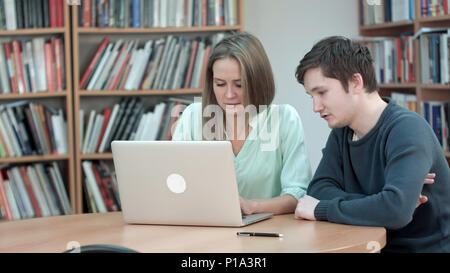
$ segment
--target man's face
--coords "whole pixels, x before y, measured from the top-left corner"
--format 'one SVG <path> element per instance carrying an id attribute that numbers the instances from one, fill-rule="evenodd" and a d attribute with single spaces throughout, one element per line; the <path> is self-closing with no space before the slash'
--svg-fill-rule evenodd
<path id="1" fill-rule="evenodd" d="M 313 111 L 320 114 L 321 118 L 326 120 L 330 128 L 341 128 L 350 125 L 355 115 L 355 109 L 351 92 L 346 92 L 339 80 L 333 78 L 329 78 L 324 76 L 320 67 L 307 70 L 304 77 L 304 86 L 307 92 L 313 98 Z"/>

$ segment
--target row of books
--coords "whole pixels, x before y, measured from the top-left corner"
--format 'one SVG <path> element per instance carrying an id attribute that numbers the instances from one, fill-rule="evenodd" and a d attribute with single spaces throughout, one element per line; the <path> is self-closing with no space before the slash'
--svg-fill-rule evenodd
<path id="1" fill-rule="evenodd" d="M 167 102 L 162 102 L 154 106 L 152 111 L 146 110 L 144 105 L 139 97 L 128 97 L 122 99 L 120 103 L 114 105 L 112 109 L 108 108 L 104 109 L 101 113 L 91 110 L 89 115 L 85 115 L 84 109 L 80 109 L 80 145 L 82 154 L 99 153 L 103 153 L 110 150 L 110 143 L 114 140 L 170 140 L 177 120 L 184 109 L 192 101 L 176 98 L 169 98 Z"/>
<path id="2" fill-rule="evenodd" d="M 450 0 L 420 0 L 420 8 L 421 16 L 424 17 L 428 17 L 444 15 L 450 14 L 448 9 L 450 1 Z"/>
<path id="3" fill-rule="evenodd" d="M 380 83 L 402 83 L 415 82 L 414 50 L 412 37 L 408 36 L 403 37 L 375 39 L 362 41 L 369 49 L 373 58 L 377 82 Z"/>
<path id="4" fill-rule="evenodd" d="M 64 43 L 62 39 L 58 37 L 52 37 L 48 39 L 41 37 L 28 40 L 16 40 L 0 43 L 0 93 L 31 93 L 48 91 L 49 92 L 61 91 L 66 87 L 65 70 Z"/>
<path id="5" fill-rule="evenodd" d="M 132 27 L 139 28 L 179 27 L 236 25 L 238 20 L 237 15 L 237 0 L 104 0 L 100 1 L 92 0 L 82 0 L 79 9 L 79 27 L 98 27 L 103 28 L 107 27 L 124 28 Z"/>
<path id="6" fill-rule="evenodd" d="M 360 0 L 360 13 L 361 25 L 365 25 L 380 24 L 390 22 L 410 20 L 414 20 L 414 11 L 415 7 L 414 4 L 414 0 Z"/>
<path id="7" fill-rule="evenodd" d="M 0 30 L 12 30 L 32 28 L 64 27 L 64 0 L 0 0 Z"/>
<path id="8" fill-rule="evenodd" d="M 171 35 L 157 40 L 146 41 L 142 48 L 138 48 L 140 41 L 126 41 L 120 40 L 113 42 L 108 37 L 104 38 L 84 72 L 80 82 L 80 89 L 91 90 L 134 90 L 196 88 L 200 88 L 206 67 L 206 63 L 212 48 L 219 41 L 225 37 L 226 33 L 218 33 L 206 38 L 199 38 L 191 40 Z"/>
<path id="9" fill-rule="evenodd" d="M 421 82 L 423 83 L 446 84 L 450 82 L 450 68 L 449 70 L 450 58 L 449 37 L 450 29 L 440 30 L 438 29 L 434 30 L 430 29 L 435 33 L 422 33 L 419 38 L 420 46 L 421 77 Z"/>
<path id="10" fill-rule="evenodd" d="M 442 146 L 444 151 L 450 151 L 450 137 L 449 133 L 450 123 L 450 114 L 449 109 L 450 105 L 450 101 L 446 102 L 438 101 L 429 101 L 425 102 L 421 102 L 421 112 L 423 116 L 427 121 L 430 125 L 437 137 L 439 141 Z"/>
<path id="11" fill-rule="evenodd" d="M 83 201 L 88 212 L 97 213 L 112 211 L 120 211 L 121 209 L 120 199 L 119 195 L 117 182 L 115 174 L 104 161 L 82 161 L 83 179 L 83 190 L 84 196 Z"/>
<path id="12" fill-rule="evenodd" d="M 409 94 L 394 92 L 391 93 L 391 98 L 396 104 L 401 106 L 411 111 L 416 112 L 417 112 L 417 96 L 414 94 Z"/>
<path id="13" fill-rule="evenodd" d="M 49 164 L 38 163 L 34 164 L 17 166 L 6 168 L 0 170 L 0 219 L 14 220 L 27 218 L 66 215 L 72 214 L 72 210 L 59 166 L 55 161 Z"/>
<path id="14" fill-rule="evenodd" d="M 0 157 L 17 157 L 35 155 L 60 154 L 68 154 L 67 126 L 62 109 L 56 109 L 41 104 L 24 101 L 20 101 L 12 103 L 0 105 Z"/>

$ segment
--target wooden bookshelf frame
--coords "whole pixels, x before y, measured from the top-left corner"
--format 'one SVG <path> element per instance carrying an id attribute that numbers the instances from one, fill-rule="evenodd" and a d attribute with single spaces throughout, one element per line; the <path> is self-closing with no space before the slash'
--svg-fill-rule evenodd
<path id="1" fill-rule="evenodd" d="M 0 103 L 18 100 L 38 100 L 42 99 L 51 100 L 65 100 L 64 104 L 67 128 L 68 153 L 64 155 L 53 155 L 31 156 L 0 158 L 0 164 L 13 164 L 58 161 L 67 161 L 67 174 L 64 178 L 64 182 L 70 202 L 73 213 L 76 209 L 76 201 L 75 172 L 74 168 L 75 160 L 73 142 L 73 120 L 72 75 L 72 54 L 71 45 L 72 47 L 71 33 L 70 8 L 66 1 L 63 1 L 64 21 L 64 27 L 50 28 L 38 28 L 20 29 L 12 31 L 4 30 L 0 30 L 0 37 L 9 37 L 16 39 L 24 36 L 63 35 L 64 45 L 65 79 L 66 89 L 58 92 L 43 92 L 19 94 L 18 93 L 0 94 Z"/>
<path id="2" fill-rule="evenodd" d="M 130 35 L 161 34 L 178 34 L 180 35 L 192 33 L 198 33 L 234 31 L 243 31 L 244 25 L 243 8 L 244 10 L 244 0 L 238 0 L 238 5 L 237 9 L 238 17 L 238 24 L 234 26 L 214 26 L 192 27 L 145 28 L 116 28 L 78 27 L 78 6 L 72 6 L 72 36 L 73 58 L 73 98 L 74 102 L 73 106 L 74 120 L 74 139 L 75 171 L 76 213 L 83 213 L 82 168 L 81 164 L 83 160 L 112 160 L 112 153 L 94 154 L 82 154 L 80 151 L 80 122 L 78 113 L 81 106 L 81 100 L 92 97 L 114 97 L 137 96 L 172 96 L 189 95 L 187 96 L 201 95 L 202 89 L 155 90 L 100 90 L 94 91 L 80 90 L 79 86 L 80 76 L 80 66 L 79 53 L 80 38 L 91 35 L 121 35 L 125 36 Z"/>
<path id="3" fill-rule="evenodd" d="M 371 25 L 361 25 L 361 4 L 360 0 L 356 0 L 358 5 L 358 13 L 359 35 L 365 37 L 388 36 L 395 36 L 406 32 L 417 33 L 422 27 L 436 28 L 445 27 L 450 29 L 450 14 L 431 17 L 421 17 L 420 8 L 420 0 L 415 0 L 414 2 L 415 16 L 413 20 L 400 22 L 393 22 Z M 389 96 L 393 91 L 415 94 L 417 97 L 417 102 L 418 106 L 424 101 L 450 101 L 450 84 L 425 84 L 421 83 L 420 67 L 420 51 L 419 40 L 414 40 L 414 56 L 415 76 L 416 82 L 412 83 L 384 83 L 379 85 L 380 94 Z M 450 165 L 450 151 L 443 151 L 449 164 Z M 417 108 L 420 113 L 420 107 Z"/>

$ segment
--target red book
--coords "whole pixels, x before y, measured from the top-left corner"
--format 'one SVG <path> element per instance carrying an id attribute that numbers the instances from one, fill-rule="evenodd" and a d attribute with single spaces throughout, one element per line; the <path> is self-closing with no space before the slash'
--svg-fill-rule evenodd
<path id="1" fill-rule="evenodd" d="M 126 43 L 121 45 L 119 52 L 116 57 L 111 67 L 114 68 L 115 68 L 116 65 L 121 56 L 122 52 L 129 47 L 128 43 Z M 105 83 L 106 90 L 111 90 L 113 82 L 116 76 L 111 73 L 109 76 L 109 77 L 106 84 Z"/>
<path id="2" fill-rule="evenodd" d="M 58 91 L 62 91 L 63 87 L 63 83 L 62 66 L 62 51 L 61 40 L 60 38 L 56 38 L 54 41 L 55 60 L 56 68 L 56 90 Z"/>
<path id="3" fill-rule="evenodd" d="M 44 48 L 45 59 L 45 63 L 47 86 L 47 91 L 50 92 L 54 92 L 55 90 L 54 79 L 53 74 L 54 76 L 53 67 L 53 59 L 52 48 L 51 43 L 45 43 Z"/>
<path id="4" fill-rule="evenodd" d="M 58 27 L 64 27 L 64 0 L 57 0 L 57 23 Z"/>
<path id="5" fill-rule="evenodd" d="M 205 77 L 206 73 L 206 68 L 209 56 L 211 49 L 211 45 L 208 45 L 205 50 L 204 64 L 203 65 L 201 77 L 200 87 L 203 88 L 204 86 Z"/>
<path id="6" fill-rule="evenodd" d="M 12 94 L 13 93 L 17 93 L 18 91 L 15 78 L 15 74 L 13 62 L 11 54 L 11 50 L 9 42 L 4 44 L 5 48 L 5 53 L 7 61 L 8 67 L 8 71 L 11 87 Z"/>
<path id="7" fill-rule="evenodd" d="M 108 198 L 107 194 L 106 189 L 103 183 L 97 168 L 97 164 L 94 163 L 93 162 L 92 167 L 96 180 L 97 183 L 101 192 L 105 205 L 108 211 L 112 211 L 112 203 L 111 205 L 112 200 Z"/>
<path id="8" fill-rule="evenodd" d="M 197 51 L 198 47 L 198 41 L 194 41 L 192 52 L 189 65 L 188 71 L 185 82 L 185 88 L 189 88 L 190 86 L 191 78 L 194 65 Z"/>
<path id="9" fill-rule="evenodd" d="M 94 55 L 93 59 L 92 59 L 82 77 L 80 83 L 79 88 L 83 90 L 84 86 L 86 83 L 96 64 L 100 58 L 108 43 L 109 43 L 109 39 L 105 37 Z"/>
<path id="10" fill-rule="evenodd" d="M 0 202 L 3 208 L 4 208 L 4 212 L 6 219 L 11 220 L 13 220 L 13 215 L 10 206 L 9 201 L 7 196 L 6 187 L 4 186 L 4 182 L 1 171 L 0 174 Z"/>
<path id="11" fill-rule="evenodd" d="M 112 110 L 108 108 L 105 108 L 102 113 L 104 117 L 104 121 L 102 127 L 100 135 L 98 139 L 98 143 L 96 147 L 95 152 L 98 152 L 98 150 L 100 146 L 102 139 L 106 129 L 110 116 L 112 112 Z"/>
<path id="12" fill-rule="evenodd" d="M 91 0 L 83 0 L 83 6 L 82 4 L 83 10 L 83 27 L 90 27 L 91 25 Z"/>
<path id="13" fill-rule="evenodd" d="M 127 74 L 127 70 L 126 72 L 128 66 L 128 62 L 131 56 L 131 55 L 129 52 L 126 56 L 124 61 L 119 71 L 115 77 L 114 81 L 112 85 L 112 89 L 110 90 L 115 90 L 121 86 L 118 86 L 122 74 L 125 73 Z M 124 84 L 123 84 L 121 84 L 122 88 Z M 123 83 L 126 81 L 124 80 L 123 80 Z M 126 77 L 125 75 L 124 77 Z"/>
<path id="14" fill-rule="evenodd" d="M 20 94 L 26 93 L 28 92 L 26 88 L 25 79 L 24 75 L 22 58 L 21 53 L 21 47 L 19 42 L 15 40 L 12 41 L 12 46 L 15 60 L 17 77 L 18 83 L 18 89 Z"/>
<path id="15" fill-rule="evenodd" d="M 57 7 L 58 5 L 57 0 L 48 0 L 49 10 L 50 23 L 50 27 L 57 27 L 58 22 L 57 15 Z"/>
<path id="16" fill-rule="evenodd" d="M 20 172 L 30 199 L 34 209 L 35 215 L 36 217 L 40 217 L 42 216 L 40 208 L 36 198 L 29 179 L 24 166 L 19 167 L 19 169 Z"/>
<path id="17" fill-rule="evenodd" d="M 401 77 L 402 79 L 402 68 L 401 55 L 402 57 L 401 51 L 402 53 L 401 46 L 401 40 L 400 38 L 396 38 L 397 52 L 397 58 L 396 62 L 397 66 L 397 77 L 396 82 L 402 82 Z"/>
<path id="18" fill-rule="evenodd" d="M 223 0 L 218 0 L 219 10 L 220 11 L 219 14 L 219 25 L 222 26 L 224 25 L 224 7 Z"/>

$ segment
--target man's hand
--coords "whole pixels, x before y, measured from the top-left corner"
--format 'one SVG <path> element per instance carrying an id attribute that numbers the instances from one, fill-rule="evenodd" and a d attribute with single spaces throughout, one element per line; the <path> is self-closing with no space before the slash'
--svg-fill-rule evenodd
<path id="1" fill-rule="evenodd" d="M 433 184 L 435 182 L 434 179 L 436 175 L 435 173 L 428 173 L 424 181 L 424 184 Z M 422 204 L 427 202 L 428 200 L 429 199 L 425 196 L 421 194 L 420 194 L 418 202 L 417 200 L 416 208 L 417 208 Z"/>
<path id="2" fill-rule="evenodd" d="M 295 219 L 305 219 L 315 221 L 316 219 L 314 215 L 314 211 L 316 207 L 320 200 L 314 198 L 308 195 L 305 195 L 305 196 L 298 200 L 298 203 L 295 212 Z"/>

